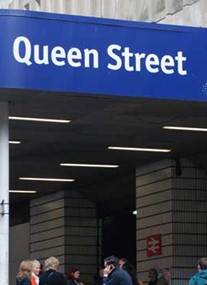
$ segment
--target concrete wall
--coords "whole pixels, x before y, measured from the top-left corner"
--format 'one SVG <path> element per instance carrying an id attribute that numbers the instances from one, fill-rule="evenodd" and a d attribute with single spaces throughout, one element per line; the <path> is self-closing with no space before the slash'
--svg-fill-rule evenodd
<path id="1" fill-rule="evenodd" d="M 153 267 L 160 269 L 167 267 L 171 268 L 172 276 L 172 285 L 187 285 L 190 277 L 196 272 L 197 260 L 204 255 L 205 257 L 207 250 L 206 238 L 207 230 L 207 173 L 187 160 L 182 160 L 176 163 L 173 159 L 160 162 L 151 164 L 137 170 L 136 175 L 137 214 L 137 266 L 140 278 L 146 283 L 148 282 L 148 270 Z M 147 255 L 147 237 L 161 234 L 161 254 Z"/>
<path id="2" fill-rule="evenodd" d="M 13 285 L 13 284 L 17 283 L 15 278 L 18 272 L 20 263 L 22 260 L 26 260 L 30 258 L 30 247 L 29 243 L 30 237 L 30 225 L 29 223 L 25 223 L 23 224 L 17 225 L 10 228 L 9 235 L 10 235 L 9 240 L 9 249 L 10 247 L 9 254 L 9 261 L 10 259 L 9 268 L 9 284 Z"/>
<path id="3" fill-rule="evenodd" d="M 162 23 L 183 25 L 192 26 L 198 26 L 207 27 L 207 0 L 127 0 L 57 0 L 3 0 L 0 4 L 0 8 L 21 9 L 61 13 L 69 14 L 90 16 L 137 21 L 158 22 Z"/>
<path id="4" fill-rule="evenodd" d="M 69 191 L 62 191 L 32 200 L 31 205 L 30 232 L 30 259 L 37 259 L 44 263 L 44 260 L 51 256 L 56 256 L 60 262 L 59 270 L 65 273 L 71 270 L 72 266 L 80 269 L 82 279 L 85 284 L 93 284 L 94 274 L 96 273 L 99 255 L 97 254 L 98 234 L 98 230 L 96 210 L 94 204 L 77 192 Z"/>

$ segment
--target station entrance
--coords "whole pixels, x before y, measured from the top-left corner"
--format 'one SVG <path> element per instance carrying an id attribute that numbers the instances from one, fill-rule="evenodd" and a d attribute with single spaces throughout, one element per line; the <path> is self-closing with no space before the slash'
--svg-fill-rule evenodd
<path id="1" fill-rule="evenodd" d="M 61 263 L 61 270 L 65 272 L 72 265 L 80 267 L 85 283 L 93 285 L 93 274 L 97 272 L 104 255 L 115 254 L 129 258 L 135 263 L 139 275 L 146 284 L 149 266 L 162 268 L 167 264 L 173 271 L 173 284 L 187 283 L 188 275 L 194 272 L 194 263 L 206 247 L 204 239 L 205 233 L 202 226 L 206 225 L 206 162 L 207 148 L 205 131 L 206 123 L 206 93 L 205 62 L 206 30 L 202 29 L 164 26 L 58 15 L 3 11 L 0 20 L 10 32 L 10 37 L 0 34 L 3 43 L 0 49 L 2 63 L 0 67 L 2 75 L 0 79 L 1 93 L 1 101 L 8 106 L 8 115 L 1 120 L 9 127 L 10 211 L 11 238 L 16 251 L 18 246 L 12 237 L 19 236 L 27 231 L 28 257 L 38 259 L 42 261 L 51 255 L 57 256 Z M 147 241 L 160 236 L 160 250 L 152 254 L 147 246 Z M 3 154 L 5 141 L 3 135 L 0 138 L 4 143 L 0 145 Z M 193 39 L 197 39 L 198 46 L 192 45 Z M 60 28 L 65 31 L 64 36 L 59 34 Z M 179 268 L 185 263 L 182 275 Z M 12 265 L 19 261 L 16 255 Z M 23 231 L 17 233 L 22 225 Z"/>

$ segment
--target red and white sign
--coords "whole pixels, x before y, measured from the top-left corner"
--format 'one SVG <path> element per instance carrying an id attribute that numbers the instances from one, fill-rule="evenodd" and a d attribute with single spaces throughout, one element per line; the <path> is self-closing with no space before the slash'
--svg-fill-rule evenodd
<path id="1" fill-rule="evenodd" d="M 149 257 L 157 255 L 161 255 L 161 234 L 157 234 L 155 235 L 147 236 L 147 256 Z"/>

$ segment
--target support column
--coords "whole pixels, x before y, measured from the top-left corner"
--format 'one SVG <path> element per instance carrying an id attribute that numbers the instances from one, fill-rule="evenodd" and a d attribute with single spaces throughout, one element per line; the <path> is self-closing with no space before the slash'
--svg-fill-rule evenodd
<path id="1" fill-rule="evenodd" d="M 100 257 L 99 233 L 100 225 L 97 219 L 97 214 L 95 204 L 79 193 L 78 191 L 66 190 L 49 194 L 31 201 L 30 220 L 30 258 L 39 259 L 42 263 L 48 257 L 52 255 L 56 256 L 60 262 L 60 266 L 59 270 L 63 272 L 68 272 L 73 267 L 79 268 L 81 273 L 81 279 L 84 284 L 94 284 L 94 275 L 96 272 Z"/>
<path id="2" fill-rule="evenodd" d="M 8 102 L 0 102 L 0 246 L 1 250 L 0 259 L 0 268 L 1 284 L 9 285 L 9 274 L 8 269 L 9 257 L 8 259 L 9 253 L 9 196 L 9 148 L 8 113 Z"/>
<path id="3" fill-rule="evenodd" d="M 136 193 L 137 217 L 137 266 L 140 279 L 146 284 L 149 282 L 148 271 L 151 268 L 161 269 L 169 267 L 172 274 L 171 285 L 187 285 L 190 277 L 196 273 L 197 260 L 201 257 L 206 256 L 207 248 L 206 238 L 207 232 L 207 176 L 206 171 L 185 159 L 176 160 L 169 160 L 152 163 L 136 170 Z"/>

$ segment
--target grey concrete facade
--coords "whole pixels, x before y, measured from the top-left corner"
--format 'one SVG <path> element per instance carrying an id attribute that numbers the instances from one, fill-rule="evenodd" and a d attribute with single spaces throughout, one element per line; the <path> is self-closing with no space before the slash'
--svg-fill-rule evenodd
<path id="1" fill-rule="evenodd" d="M 119 19 L 134 21 L 157 22 L 170 24 L 192 26 L 198 26 L 207 27 L 207 2 L 204 0 L 130 0 L 58 0 L 2 0 L 0 3 L 0 8 L 19 9 L 40 11 L 60 13 L 89 16 Z"/>

